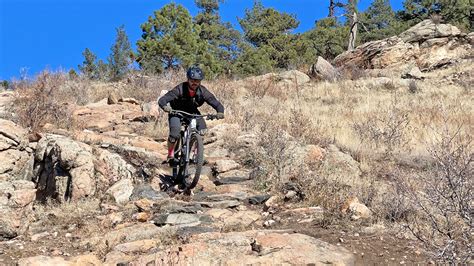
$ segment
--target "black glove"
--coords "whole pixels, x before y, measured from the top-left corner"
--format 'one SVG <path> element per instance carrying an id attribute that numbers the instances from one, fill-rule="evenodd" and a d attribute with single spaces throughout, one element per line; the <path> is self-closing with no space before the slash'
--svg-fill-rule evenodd
<path id="1" fill-rule="evenodd" d="M 219 119 L 224 119 L 224 113 L 217 113 L 216 118 Z"/>
<path id="2" fill-rule="evenodd" d="M 172 111 L 172 108 L 169 106 L 167 105 L 163 107 L 163 110 L 168 113 Z"/>

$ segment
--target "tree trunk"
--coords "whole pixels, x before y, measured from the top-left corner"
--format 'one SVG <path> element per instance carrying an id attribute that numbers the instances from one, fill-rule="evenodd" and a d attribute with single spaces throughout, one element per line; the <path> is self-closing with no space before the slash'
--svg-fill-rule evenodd
<path id="1" fill-rule="evenodd" d="M 354 49 L 357 35 L 358 27 L 357 28 L 358 21 L 357 14 L 355 11 L 353 14 L 351 25 L 349 38 L 348 51 L 352 51 Z"/>
<path id="2" fill-rule="evenodd" d="M 333 18 L 335 13 L 335 4 L 334 0 L 330 0 L 329 11 L 328 17 L 331 18 Z"/>

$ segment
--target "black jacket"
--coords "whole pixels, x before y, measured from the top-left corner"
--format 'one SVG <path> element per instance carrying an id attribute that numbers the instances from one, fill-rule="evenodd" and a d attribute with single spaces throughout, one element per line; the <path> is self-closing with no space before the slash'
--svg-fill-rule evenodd
<path id="1" fill-rule="evenodd" d="M 206 102 L 211 106 L 219 113 L 224 113 L 224 107 L 208 89 L 201 85 L 197 88 L 195 96 L 191 97 L 189 94 L 189 87 L 187 82 L 183 82 L 171 90 L 169 91 L 158 100 L 158 105 L 162 108 L 169 103 L 173 110 L 179 110 L 195 114 L 199 114 L 198 107 L 202 106 Z"/>

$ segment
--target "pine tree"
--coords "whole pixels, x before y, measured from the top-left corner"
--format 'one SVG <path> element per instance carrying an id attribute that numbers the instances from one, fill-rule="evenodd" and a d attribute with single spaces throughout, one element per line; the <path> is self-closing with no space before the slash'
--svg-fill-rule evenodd
<path id="1" fill-rule="evenodd" d="M 133 54 L 130 43 L 127 36 L 123 25 L 116 29 L 117 34 L 115 42 L 111 48 L 111 54 L 108 59 L 109 64 L 110 76 L 111 80 L 119 80 L 123 78 L 130 70 L 132 62 L 132 54 Z"/>
<path id="2" fill-rule="evenodd" d="M 423 20 L 428 19 L 433 15 L 440 15 L 445 23 L 450 23 L 465 31 L 474 31 L 474 23 L 473 19 L 474 15 L 474 6 L 472 0 L 405 0 L 404 5 L 405 9 L 399 14 L 402 19 L 406 21 L 411 25 L 421 22 Z"/>
<path id="3" fill-rule="evenodd" d="M 370 41 L 383 39 L 397 34 L 401 32 L 401 25 L 397 21 L 395 16 L 395 12 L 391 8 L 389 0 L 374 0 L 367 10 L 361 14 L 361 22 L 363 26 L 364 31 L 361 31 L 361 41 L 362 43 Z"/>
<path id="4" fill-rule="evenodd" d="M 308 41 L 312 51 L 314 51 L 314 54 L 322 57 L 329 60 L 334 58 L 338 55 L 344 51 L 347 44 L 347 34 L 349 27 L 341 25 L 337 22 L 336 18 L 325 18 L 317 21 L 315 27 L 309 31 L 304 33 L 304 38 Z"/>
<path id="5" fill-rule="evenodd" d="M 237 59 L 234 65 L 234 74 L 241 76 L 245 76 L 266 73 L 272 71 L 274 63 L 270 58 L 268 50 L 267 52 L 265 47 L 257 48 L 247 43 L 242 43 L 240 48 L 242 52 L 240 56 Z"/>
<path id="6" fill-rule="evenodd" d="M 159 10 L 154 12 L 154 17 L 149 17 L 147 22 L 141 24 L 142 32 L 142 39 L 138 40 L 137 45 L 138 54 L 137 61 L 142 69 L 150 73 L 160 73 L 166 69 L 185 67 L 195 64 L 197 52 L 200 46 L 199 33 L 199 29 L 193 24 L 191 15 L 188 10 L 181 5 L 172 3 L 166 5 Z"/>
<path id="7" fill-rule="evenodd" d="M 95 62 L 97 58 L 97 56 L 88 48 L 86 48 L 82 54 L 84 56 L 84 60 L 82 64 L 78 66 L 79 70 L 81 71 L 83 75 L 89 79 L 96 79 L 97 77 L 97 66 Z"/>
<path id="8" fill-rule="evenodd" d="M 290 32 L 300 24 L 298 22 L 295 16 L 285 13 L 281 13 L 272 8 L 265 8 L 260 1 L 255 1 L 252 9 L 246 11 L 245 17 L 238 20 L 243 30 L 245 39 L 248 42 L 258 49 L 262 49 L 269 54 L 273 67 L 285 69 L 289 67 L 292 60 L 294 60 L 297 54 L 293 46 L 297 38 Z M 256 53 L 260 54 L 261 52 Z"/>
<path id="9" fill-rule="evenodd" d="M 111 76 L 110 73 L 111 73 L 109 65 L 106 63 L 101 59 L 99 59 L 97 63 L 97 79 L 105 81 L 112 79 L 109 77 Z"/>
<path id="10" fill-rule="evenodd" d="M 240 33 L 232 27 L 231 23 L 222 23 L 219 13 L 219 2 L 223 2 L 223 0 L 195 0 L 197 7 L 201 9 L 201 10 L 194 19 L 196 25 L 200 27 L 199 37 L 208 44 L 207 51 L 200 52 L 197 59 L 203 64 L 206 72 L 211 76 L 224 73 L 229 73 L 233 64 L 238 56 L 238 47 L 240 40 Z"/>

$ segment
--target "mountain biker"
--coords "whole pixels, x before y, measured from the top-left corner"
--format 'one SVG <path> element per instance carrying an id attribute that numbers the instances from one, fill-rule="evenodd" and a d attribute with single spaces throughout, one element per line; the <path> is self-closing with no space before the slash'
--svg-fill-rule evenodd
<path id="1" fill-rule="evenodd" d="M 158 101 L 158 105 L 166 112 L 170 113 L 168 117 L 169 123 L 168 152 L 167 161 L 173 159 L 174 155 L 174 147 L 177 140 L 179 139 L 181 126 L 180 118 L 170 112 L 173 110 L 179 110 L 194 114 L 200 114 L 198 107 L 202 106 L 205 102 L 214 108 L 217 112 L 217 119 L 224 119 L 224 107 L 208 89 L 201 84 L 201 82 L 204 78 L 204 72 L 197 66 L 191 66 L 187 71 L 187 81 L 181 83 L 161 97 Z M 203 136 L 207 127 L 203 118 L 197 118 L 197 129 Z"/>

